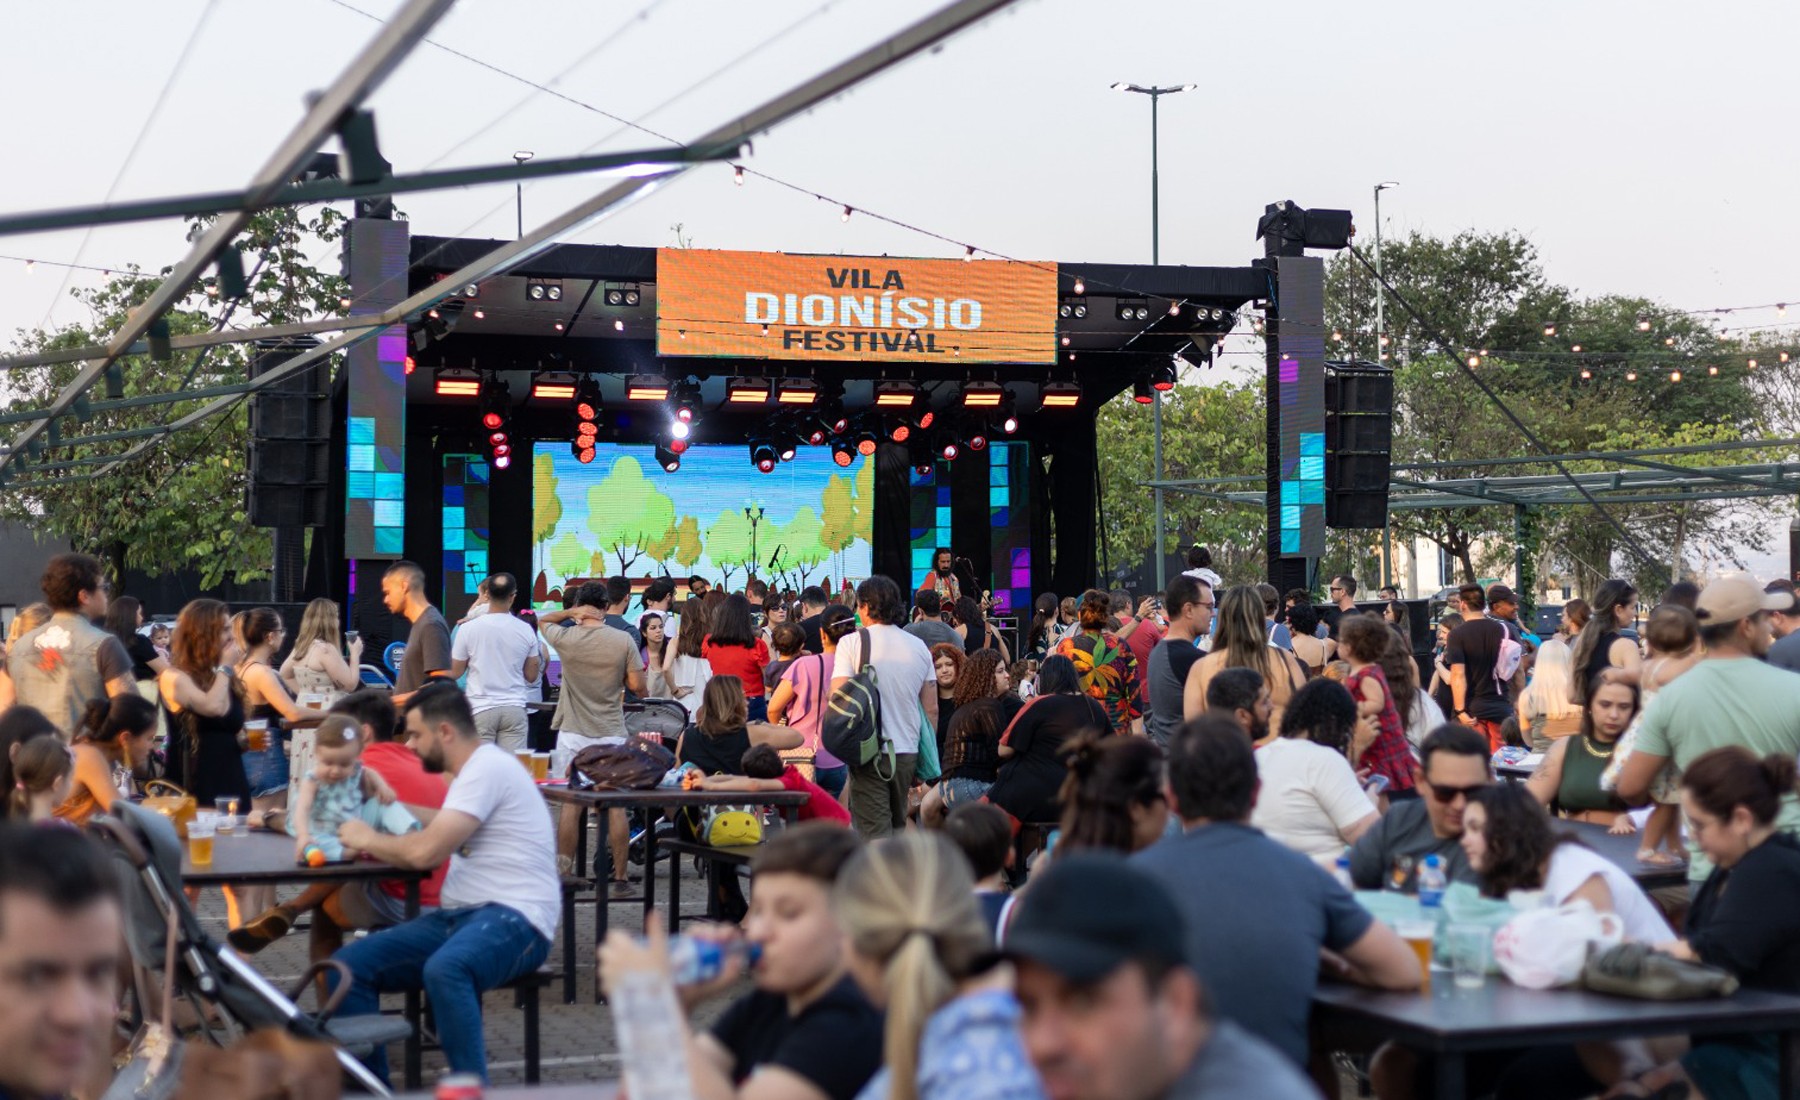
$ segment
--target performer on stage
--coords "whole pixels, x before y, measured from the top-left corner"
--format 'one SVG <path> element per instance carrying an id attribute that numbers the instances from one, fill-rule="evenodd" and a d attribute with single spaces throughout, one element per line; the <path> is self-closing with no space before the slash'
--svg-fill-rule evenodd
<path id="1" fill-rule="evenodd" d="M 938 548 L 934 556 L 934 567 L 919 587 L 918 591 L 934 590 L 939 594 L 941 603 L 947 606 L 952 605 L 962 594 L 961 586 L 954 571 L 952 551 L 946 548 Z"/>

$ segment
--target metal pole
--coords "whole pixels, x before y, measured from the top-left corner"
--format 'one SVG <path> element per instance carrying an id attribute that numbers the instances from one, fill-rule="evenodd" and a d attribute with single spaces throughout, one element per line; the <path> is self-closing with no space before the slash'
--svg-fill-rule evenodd
<path id="1" fill-rule="evenodd" d="M 1160 258 L 1158 131 L 1158 106 L 1161 92 L 1153 90 L 1150 95 L 1152 110 L 1152 265 L 1159 266 Z M 1162 592 L 1166 586 L 1165 502 L 1164 491 L 1159 484 L 1153 491 L 1154 533 L 1154 575 L 1157 592 Z M 1160 484 L 1165 475 L 1163 453 L 1163 404 L 1161 391 L 1153 389 L 1153 458 L 1154 476 Z"/>
<path id="2" fill-rule="evenodd" d="M 1375 230 L 1374 261 L 1378 283 L 1375 288 L 1376 328 L 1376 341 L 1377 363 L 1384 361 L 1382 341 L 1385 332 L 1384 323 L 1384 295 L 1380 284 L 1381 268 L 1381 238 L 1380 195 L 1383 187 L 1379 184 L 1374 187 Z"/>
<path id="3" fill-rule="evenodd" d="M 517 231 L 516 236 L 521 239 L 524 237 L 523 224 L 522 189 L 522 180 L 515 183 L 515 192 L 517 219 Z M 534 154 L 532 151 L 519 150 L 513 154 L 513 158 L 520 167 L 533 158 Z"/>

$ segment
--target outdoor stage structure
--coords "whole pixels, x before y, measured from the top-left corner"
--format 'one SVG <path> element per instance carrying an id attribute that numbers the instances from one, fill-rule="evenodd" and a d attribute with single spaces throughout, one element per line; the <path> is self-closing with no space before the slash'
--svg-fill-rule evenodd
<path id="1" fill-rule="evenodd" d="M 1279 353 L 1280 333 L 1322 331 L 1317 259 L 1271 257 L 1237 268 L 783 254 L 563 244 L 544 250 L 504 274 L 453 289 L 430 311 L 350 348 L 333 387 L 325 521 L 307 569 L 306 594 L 351 598 L 364 633 L 382 635 L 379 578 L 391 561 L 407 557 L 426 569 L 429 591 L 453 617 L 469 606 L 480 578 L 497 569 L 515 573 L 539 603 L 555 599 L 565 582 L 594 576 L 698 576 L 739 587 L 750 574 L 795 588 L 885 574 L 912 591 L 940 546 L 966 557 L 1002 615 L 1027 615 L 1035 592 L 1077 593 L 1097 581 L 1097 408 L 1127 388 L 1141 398 L 1174 384 L 1176 359 L 1206 365 L 1248 306 L 1269 312 L 1270 550 L 1302 576 L 1322 537 L 1322 346 L 1297 358 Z M 499 242 L 410 235 L 407 222 L 367 216 L 352 220 L 345 241 L 353 313 L 377 314 L 493 249 Z M 1295 303 L 1284 305 L 1278 275 L 1304 274 Z"/>

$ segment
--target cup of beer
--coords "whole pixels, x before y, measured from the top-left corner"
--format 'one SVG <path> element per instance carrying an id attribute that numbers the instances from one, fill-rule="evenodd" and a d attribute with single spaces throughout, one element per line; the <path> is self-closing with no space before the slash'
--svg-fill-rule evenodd
<path id="1" fill-rule="evenodd" d="M 213 862 L 214 840 L 218 822 L 216 812 L 197 812 L 188 826 L 189 856 L 190 861 L 195 867 L 208 866 Z"/>
<path id="2" fill-rule="evenodd" d="M 529 772 L 533 769 L 532 761 L 533 753 L 530 749 L 519 749 L 515 751 L 515 757 L 520 764 L 524 768 Z"/>
<path id="3" fill-rule="evenodd" d="M 1395 926 L 1395 931 L 1413 950 L 1419 962 L 1421 971 L 1421 991 L 1429 991 L 1434 938 L 1436 929 L 1435 921 L 1417 919 L 1398 921 Z"/>
<path id="4" fill-rule="evenodd" d="M 231 835 L 237 826 L 236 816 L 239 800 L 237 796 L 222 796 L 215 799 L 215 807 L 217 814 L 217 834 L 222 835 Z"/>
<path id="5" fill-rule="evenodd" d="M 249 719 L 244 723 L 245 746 L 248 751 L 260 752 L 268 749 L 268 724 L 266 719 Z"/>
<path id="6" fill-rule="evenodd" d="M 533 778 L 539 781 L 548 780 L 550 772 L 550 754 L 545 752 L 532 752 L 530 761 Z"/>

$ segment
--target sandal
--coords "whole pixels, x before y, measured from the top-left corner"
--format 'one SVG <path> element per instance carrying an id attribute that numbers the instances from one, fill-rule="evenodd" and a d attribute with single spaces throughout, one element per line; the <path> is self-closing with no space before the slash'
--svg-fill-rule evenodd
<path id="1" fill-rule="evenodd" d="M 1640 848 L 1636 855 L 1637 862 L 1644 864 L 1667 867 L 1685 864 L 1685 860 L 1672 853 L 1658 851 L 1646 848 Z"/>

